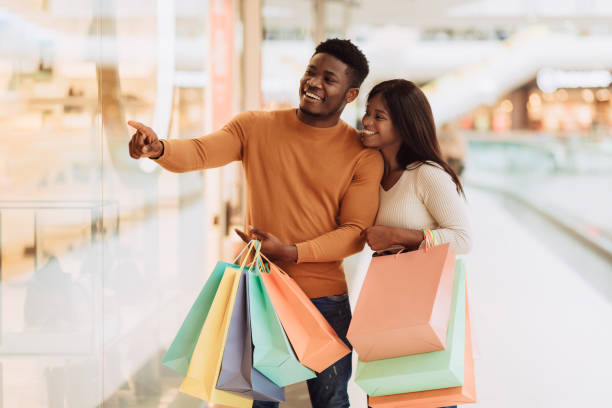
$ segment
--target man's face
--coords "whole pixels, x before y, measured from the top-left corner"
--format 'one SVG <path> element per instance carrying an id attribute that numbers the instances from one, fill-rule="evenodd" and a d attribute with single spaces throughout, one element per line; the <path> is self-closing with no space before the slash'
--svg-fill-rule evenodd
<path id="1" fill-rule="evenodd" d="M 318 53 L 312 57 L 300 82 L 300 102 L 299 106 L 301 111 L 309 115 L 322 118 L 332 116 L 341 113 L 346 103 L 350 102 L 347 98 L 347 93 L 351 87 L 351 78 L 347 65 L 338 59 L 328 54 L 322 53 Z"/>

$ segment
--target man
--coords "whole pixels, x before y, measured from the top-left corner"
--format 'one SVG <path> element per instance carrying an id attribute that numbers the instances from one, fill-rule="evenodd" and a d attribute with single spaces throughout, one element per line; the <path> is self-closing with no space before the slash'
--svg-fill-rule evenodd
<path id="1" fill-rule="evenodd" d="M 247 206 L 245 224 L 249 226 L 248 235 L 241 231 L 236 231 L 245 241 L 252 237 L 262 241 L 262 251 L 288 273 L 306 293 L 347 345 L 346 335 L 351 317 L 342 259 L 361 250 L 364 244 L 359 234 L 373 223 L 378 207 L 378 192 L 383 166 L 379 152 L 362 148 L 357 131 L 339 119 L 344 107 L 358 96 L 359 88 L 369 71 L 367 60 L 361 51 L 348 40 L 330 39 L 318 45 L 300 82 L 300 108 L 267 112 L 253 111 L 239 114 L 221 130 L 197 139 L 159 140 L 151 128 L 136 122 L 128 123 L 137 130 L 130 142 L 130 155 L 134 158 L 149 157 L 168 170 L 178 172 L 218 167 L 237 160 L 242 160 L 246 178 Z M 307 382 L 313 408 L 336 408 L 349 407 L 347 385 L 351 372 L 351 354 Z M 255 401 L 253 407 L 277 407 L 276 403 Z"/>

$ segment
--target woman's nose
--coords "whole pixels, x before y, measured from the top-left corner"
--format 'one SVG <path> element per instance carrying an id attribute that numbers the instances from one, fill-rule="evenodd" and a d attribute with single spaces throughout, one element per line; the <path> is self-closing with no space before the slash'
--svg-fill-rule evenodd
<path id="1" fill-rule="evenodd" d="M 364 115 L 362 118 L 362 123 L 364 127 L 370 126 L 369 125 L 371 122 L 368 117 L 368 115 Z"/>

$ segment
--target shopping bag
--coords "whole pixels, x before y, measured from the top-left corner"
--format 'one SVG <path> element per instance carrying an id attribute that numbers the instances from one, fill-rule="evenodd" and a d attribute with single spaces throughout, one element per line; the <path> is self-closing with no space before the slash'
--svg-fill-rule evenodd
<path id="1" fill-rule="evenodd" d="M 239 395 L 257 400 L 279 402 L 284 401 L 284 389 L 278 386 L 260 373 L 253 366 L 253 349 L 251 337 L 251 326 L 249 316 L 247 293 L 247 271 L 243 271 L 240 280 L 223 355 L 220 374 L 217 383 L 217 389 L 227 391 Z"/>
<path id="2" fill-rule="evenodd" d="M 243 266 L 239 267 L 227 266 L 200 334 L 189 365 L 187 375 L 180 386 L 179 391 L 215 404 L 226 405 L 232 407 L 244 408 L 252 406 L 252 400 L 229 393 L 215 388 L 220 370 L 224 346 L 226 341 L 232 313 Z"/>
<path id="3" fill-rule="evenodd" d="M 247 294 L 249 302 L 253 347 L 253 364 L 256 369 L 279 386 L 283 387 L 315 377 L 315 373 L 300 363 L 296 357 L 269 298 L 261 278 L 258 273 L 248 272 Z"/>
<path id="4" fill-rule="evenodd" d="M 191 308 L 163 359 L 162 364 L 185 376 L 195 347 L 199 336 L 224 273 L 225 269 L 233 265 L 225 262 L 218 262 L 195 301 Z"/>
<path id="5" fill-rule="evenodd" d="M 428 352 L 444 349 L 449 318 L 453 284 L 455 253 L 449 247 L 449 243 L 438 246 L 404 253 L 373 257 L 356 304 L 347 335 L 361 361 L 372 361 Z"/>
<path id="6" fill-rule="evenodd" d="M 270 272 L 262 272 L 260 276 L 288 338 L 300 362 L 307 367 L 318 372 L 322 372 L 341 358 L 351 352 L 322 315 L 293 279 L 273 263 L 268 262 Z"/>
<path id="7" fill-rule="evenodd" d="M 369 396 L 379 396 L 461 386 L 464 381 L 465 324 L 465 273 L 463 263 L 459 259 L 455 265 L 454 281 L 448 329 L 446 340 L 446 348 L 443 350 L 388 359 L 365 362 L 358 360 L 355 381 Z"/>
<path id="8" fill-rule="evenodd" d="M 433 390 L 374 397 L 369 398 L 368 405 L 373 408 L 417 408 L 450 406 L 460 404 L 472 403 L 476 402 L 476 395 L 474 365 L 468 303 L 466 303 L 466 335 L 465 352 L 464 385 L 462 386 Z"/>

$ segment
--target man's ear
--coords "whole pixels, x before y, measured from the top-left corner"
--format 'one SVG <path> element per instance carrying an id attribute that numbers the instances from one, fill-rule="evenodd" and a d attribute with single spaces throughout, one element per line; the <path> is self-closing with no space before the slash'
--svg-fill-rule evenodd
<path id="1" fill-rule="evenodd" d="M 348 104 L 355 100 L 359 94 L 359 88 L 349 88 L 346 94 L 345 98 L 345 102 Z"/>

